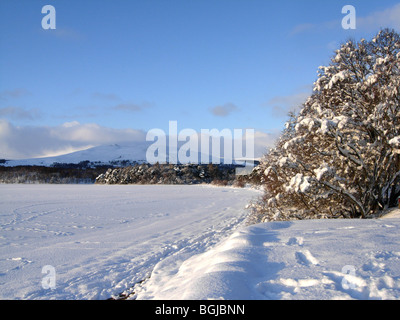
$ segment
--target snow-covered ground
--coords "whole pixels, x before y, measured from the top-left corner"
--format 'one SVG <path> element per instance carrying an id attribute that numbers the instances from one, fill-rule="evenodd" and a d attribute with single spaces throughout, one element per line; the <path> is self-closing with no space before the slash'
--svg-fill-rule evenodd
<path id="1" fill-rule="evenodd" d="M 156 266 L 150 278 L 142 287 L 137 289 L 136 299 L 227 299 L 231 300 L 282 299 L 305 299 L 309 300 L 326 299 L 400 299 L 400 217 L 398 209 L 382 219 L 366 220 L 318 220 L 287 222 L 270 222 L 239 229 L 227 239 L 206 252 L 192 257 L 178 267 L 174 263 L 174 257 L 167 258 Z"/>
<path id="2" fill-rule="evenodd" d="M 107 299 L 128 289 L 136 283 L 147 278 L 156 264 L 169 256 L 176 256 L 180 262 L 195 254 L 201 253 L 221 240 L 243 221 L 247 213 L 244 208 L 249 200 L 257 195 L 255 190 L 204 186 L 168 186 L 156 185 L 148 186 L 126 185 L 0 185 L 0 299 Z"/>
<path id="3" fill-rule="evenodd" d="M 0 299 L 106 299 L 125 291 L 129 299 L 394 299 L 400 299 L 400 216 L 397 209 L 384 218 L 365 220 L 318 220 L 287 222 L 275 222 L 248 226 L 244 223 L 247 212 L 243 209 L 249 200 L 260 195 L 257 190 L 205 186 L 65 185 L 0 185 Z"/>

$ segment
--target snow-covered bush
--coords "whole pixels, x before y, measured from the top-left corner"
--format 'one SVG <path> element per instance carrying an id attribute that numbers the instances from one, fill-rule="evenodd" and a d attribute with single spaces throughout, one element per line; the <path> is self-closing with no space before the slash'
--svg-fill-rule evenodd
<path id="1" fill-rule="evenodd" d="M 159 164 L 157 163 L 153 165 L 149 164 L 138 164 L 131 166 L 120 168 L 110 168 L 103 174 L 99 175 L 96 179 L 96 184 L 187 184 L 210 183 L 221 185 L 233 184 L 235 181 L 235 166 L 220 164 L 222 165 L 210 164 L 206 165 L 190 164 Z"/>
<path id="2" fill-rule="evenodd" d="M 360 217 L 365 218 L 395 203 L 399 195 L 400 169 L 400 36 L 392 30 L 381 30 L 371 41 L 362 40 L 357 43 L 349 41 L 341 46 L 332 59 L 330 65 L 319 68 L 318 77 L 314 85 L 313 93 L 304 104 L 298 115 L 291 115 L 284 131 L 278 143 L 264 158 L 262 164 L 265 192 L 261 200 L 253 206 L 256 214 L 262 221 L 315 218 Z"/>

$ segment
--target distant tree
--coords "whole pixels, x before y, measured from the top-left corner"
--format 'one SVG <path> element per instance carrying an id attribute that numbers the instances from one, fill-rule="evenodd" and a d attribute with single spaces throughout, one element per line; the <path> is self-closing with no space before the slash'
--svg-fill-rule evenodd
<path id="1" fill-rule="evenodd" d="M 400 193 L 400 55 L 400 36 L 393 30 L 386 29 L 381 31 L 370 41 L 362 40 L 357 43 L 351 40 L 342 45 L 336 52 L 329 66 L 320 67 L 317 80 L 314 84 L 313 93 L 304 104 L 298 115 L 292 114 L 280 139 L 276 145 L 265 157 L 261 165 L 265 190 L 263 197 L 254 207 L 256 214 L 261 221 L 315 218 L 359 217 L 365 218 L 394 204 Z"/>

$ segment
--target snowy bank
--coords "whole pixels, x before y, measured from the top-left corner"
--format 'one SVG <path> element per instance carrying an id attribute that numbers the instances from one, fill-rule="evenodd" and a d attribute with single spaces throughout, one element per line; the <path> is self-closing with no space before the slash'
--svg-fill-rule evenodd
<path id="1" fill-rule="evenodd" d="M 239 299 L 243 300 L 260 299 L 400 299 L 400 241 L 399 237 L 400 223 L 399 210 L 389 215 L 384 219 L 354 220 L 317 220 L 286 222 L 272 222 L 246 227 L 238 230 L 227 239 L 206 252 L 192 257 L 180 264 L 172 257 L 161 262 L 156 266 L 149 280 L 137 289 L 136 299 Z"/>

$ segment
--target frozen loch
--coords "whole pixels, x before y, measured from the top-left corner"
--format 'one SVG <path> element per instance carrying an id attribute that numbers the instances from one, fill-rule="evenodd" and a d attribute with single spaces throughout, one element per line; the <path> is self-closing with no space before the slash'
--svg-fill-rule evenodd
<path id="1" fill-rule="evenodd" d="M 157 263 L 168 257 L 173 257 L 177 265 L 193 255 L 201 253 L 227 236 L 243 221 L 248 213 L 244 208 L 250 199 L 259 195 L 256 190 L 196 185 L 177 186 L 167 185 L 19 185 L 0 185 L 0 299 L 107 299 L 129 289 L 136 283 L 148 278 Z"/>

